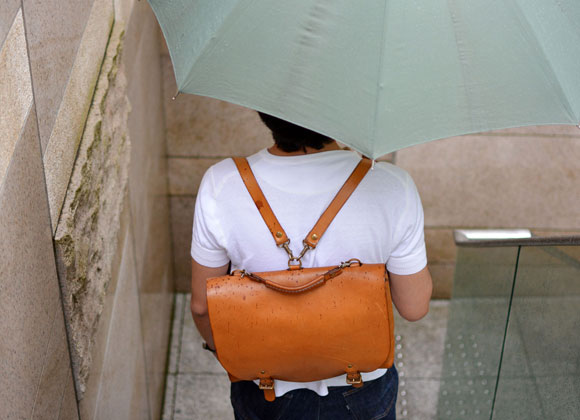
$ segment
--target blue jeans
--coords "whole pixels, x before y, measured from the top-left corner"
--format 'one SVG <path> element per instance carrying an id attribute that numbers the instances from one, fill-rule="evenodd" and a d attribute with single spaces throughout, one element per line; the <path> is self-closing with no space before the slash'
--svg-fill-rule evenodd
<path id="1" fill-rule="evenodd" d="M 342 419 L 359 420 L 396 420 L 395 406 L 398 387 L 398 375 L 394 365 L 382 377 L 366 382 L 361 388 L 355 388 L 351 386 L 329 387 L 329 395 L 322 397 L 310 390 L 302 389 L 291 391 L 271 402 L 265 401 L 263 393 L 256 384 L 250 381 L 242 381 L 231 384 L 231 400 L 236 420 L 338 420 Z"/>

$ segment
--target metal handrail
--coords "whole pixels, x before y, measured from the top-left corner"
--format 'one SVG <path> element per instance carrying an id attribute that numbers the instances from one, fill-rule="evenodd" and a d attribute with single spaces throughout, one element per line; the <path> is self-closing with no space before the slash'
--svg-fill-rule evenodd
<path id="1" fill-rule="evenodd" d="M 489 230 L 491 234 L 484 237 L 479 237 L 470 233 L 478 232 L 484 232 L 480 230 L 468 230 L 460 229 L 454 231 L 454 240 L 457 247 L 502 247 L 525 246 L 576 246 L 580 245 L 580 235 L 544 236 L 533 236 L 529 230 Z M 493 237 L 493 232 L 498 232 L 497 237 Z M 510 237 L 510 233 L 513 233 L 513 237 Z M 525 235 L 526 231 L 530 235 Z"/>

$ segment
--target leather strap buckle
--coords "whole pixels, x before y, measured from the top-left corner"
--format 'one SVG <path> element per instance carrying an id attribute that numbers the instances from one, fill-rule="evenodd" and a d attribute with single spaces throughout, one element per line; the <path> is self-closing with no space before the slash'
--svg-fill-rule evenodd
<path id="1" fill-rule="evenodd" d="M 261 378 L 259 382 L 259 389 L 262 390 L 273 390 L 274 388 L 274 380 L 270 378 Z"/>
<path id="2" fill-rule="evenodd" d="M 352 373 L 347 373 L 346 378 L 346 383 L 349 385 L 360 385 L 363 383 L 361 374 L 358 372 L 354 372 Z"/>

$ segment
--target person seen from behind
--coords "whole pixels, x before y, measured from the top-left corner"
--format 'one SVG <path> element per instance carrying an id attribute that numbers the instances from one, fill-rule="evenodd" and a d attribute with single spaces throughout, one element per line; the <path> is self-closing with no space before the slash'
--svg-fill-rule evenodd
<path id="1" fill-rule="evenodd" d="M 393 303 L 401 316 L 410 321 L 419 320 L 427 314 L 432 290 L 432 280 L 428 269 L 425 246 L 423 209 L 415 184 L 407 172 L 389 163 L 377 162 L 366 175 L 330 225 L 319 245 L 305 255 L 302 261 L 303 267 L 326 267 L 355 257 L 366 263 L 384 263 L 388 271 Z M 226 159 L 209 168 L 203 177 L 197 197 L 191 248 L 192 262 L 192 287 L 191 310 L 196 326 L 210 349 L 215 349 L 209 321 L 206 292 L 206 279 L 227 274 L 228 270 L 245 269 L 250 272 L 274 271 L 287 267 L 287 254 L 272 244 L 272 238 L 244 184 L 232 159 Z M 248 162 L 265 196 L 288 236 L 298 244 L 315 223 L 361 159 L 357 153 L 343 149 L 331 138 L 261 112 L 260 118 L 272 132 L 274 145 L 248 157 Z M 275 381 L 276 400 L 265 401 L 263 393 L 253 381 L 232 382 L 230 397 L 236 419 L 258 420 L 285 419 L 289 420 L 394 419 L 398 382 L 397 369 L 393 367 L 362 373 L 364 386 L 355 388 L 345 384 L 345 375 L 312 382 L 297 382 Z M 296 256 L 299 248 L 293 250 Z"/>

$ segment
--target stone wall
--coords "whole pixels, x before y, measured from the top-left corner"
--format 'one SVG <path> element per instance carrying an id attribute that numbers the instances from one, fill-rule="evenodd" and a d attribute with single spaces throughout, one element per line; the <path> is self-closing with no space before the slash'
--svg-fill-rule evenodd
<path id="1" fill-rule="evenodd" d="M 580 180 L 580 129 L 572 126 L 550 126 L 512 129 L 442 140 L 407 148 L 383 158 L 404 168 L 413 176 L 422 198 L 425 212 L 425 228 L 429 265 L 435 283 L 434 298 L 448 298 L 451 292 L 456 252 L 451 231 L 458 228 L 529 228 L 539 234 L 580 233 L 580 196 L 577 191 Z M 176 89 L 169 56 L 163 55 L 167 129 L 169 184 L 176 278 L 178 291 L 189 291 L 190 261 L 189 251 L 195 195 L 204 171 L 212 164 L 231 155 L 248 155 L 272 143 L 270 135 L 252 111 L 212 99 L 190 95 L 179 95 L 175 101 L 170 100 Z"/>
<path id="2" fill-rule="evenodd" d="M 160 31 L 146 1 L 122 0 L 7 0 L 0 3 L 0 337 L 0 418 L 101 419 L 158 419 L 161 411 L 174 287 L 167 192 L 167 168 L 160 54 Z"/>

